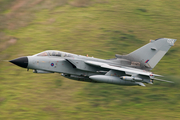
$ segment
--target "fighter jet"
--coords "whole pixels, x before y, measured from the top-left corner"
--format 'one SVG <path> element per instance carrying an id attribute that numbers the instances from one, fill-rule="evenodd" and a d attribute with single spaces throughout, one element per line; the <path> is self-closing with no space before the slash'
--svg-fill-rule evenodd
<path id="1" fill-rule="evenodd" d="M 122 85 L 134 85 L 145 86 L 144 82 L 148 84 L 153 84 L 154 79 L 155 80 L 167 82 L 173 82 L 171 81 L 163 80 L 156 77 L 161 77 L 161 75 L 153 74 L 155 73 L 150 72 L 157 64 L 167 52 L 175 43 L 176 39 L 161 38 L 154 40 L 150 40 L 150 43 L 149 43 L 134 51 L 126 55 L 121 55 L 115 54 L 115 58 L 106 60 L 97 58 L 79 55 L 74 54 L 55 50 L 49 50 L 30 56 L 22 57 L 8 61 L 21 67 L 29 69 L 33 69 L 33 73 L 61 73 L 62 76 L 71 79 L 81 81 L 99 83 L 106 83 Z"/>

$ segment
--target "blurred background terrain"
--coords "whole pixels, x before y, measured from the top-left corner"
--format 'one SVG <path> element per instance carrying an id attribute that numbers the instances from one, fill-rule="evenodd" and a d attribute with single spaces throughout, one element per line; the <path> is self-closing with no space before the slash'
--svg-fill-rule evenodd
<path id="1" fill-rule="evenodd" d="M 100 119 L 107 120 L 111 119 L 118 120 L 124 119 L 128 120 L 145 119 L 168 119 L 180 119 L 180 95 L 179 91 L 180 85 L 179 78 L 180 80 L 180 32 L 180 0 L 175 0 L 171 1 L 167 0 L 149 0 L 147 1 L 141 0 L 51 0 L 0 0 L 0 120 L 15 119 L 31 119 L 36 120 L 41 119 L 45 120 L 70 119 L 85 119 L 89 120 L 94 119 Z M 31 70 L 28 72 L 24 69 L 7 62 L 4 60 L 10 60 L 18 57 L 32 55 L 47 50 L 58 50 L 78 54 L 91 56 L 104 59 L 114 58 L 114 54 L 127 54 L 148 43 L 150 39 L 162 38 L 162 37 L 178 39 L 175 44 L 153 70 L 152 72 L 167 76 L 166 79 L 174 81 L 175 84 L 156 82 L 152 85 L 147 85 L 147 87 L 133 86 L 122 86 L 107 84 L 103 84 L 87 83 L 75 81 L 64 78 L 59 74 L 34 74 Z"/>

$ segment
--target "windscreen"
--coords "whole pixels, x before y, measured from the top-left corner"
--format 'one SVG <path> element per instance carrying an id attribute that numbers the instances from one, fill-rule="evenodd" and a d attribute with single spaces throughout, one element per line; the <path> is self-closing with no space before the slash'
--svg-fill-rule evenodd
<path id="1" fill-rule="evenodd" d="M 36 56 L 50 56 L 63 57 L 72 57 L 75 55 L 68 53 L 57 51 L 46 51 L 41 53 L 40 53 Z"/>

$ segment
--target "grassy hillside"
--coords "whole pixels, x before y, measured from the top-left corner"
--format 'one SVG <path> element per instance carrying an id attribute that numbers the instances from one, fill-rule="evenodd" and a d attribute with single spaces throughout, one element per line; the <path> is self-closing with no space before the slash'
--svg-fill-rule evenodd
<path id="1" fill-rule="evenodd" d="M 166 0 L 162 1 L 158 0 L 147 1 L 139 0 L 131 0 L 127 1 L 119 0 L 51 0 L 44 1 L 39 0 L 0 0 L 0 78 L 0 119 L 50 119 L 54 120 L 59 119 L 112 119 L 116 120 L 127 119 L 131 120 L 138 119 L 180 119 L 180 95 L 179 91 L 180 85 L 179 79 L 180 67 L 180 43 L 179 39 L 175 44 L 153 70 L 154 73 L 166 75 L 168 79 L 174 81 L 175 84 L 156 82 L 152 85 L 147 85 L 147 87 L 131 86 L 122 86 L 106 84 L 101 84 L 87 83 L 75 81 L 64 78 L 59 74 L 34 74 L 31 70 L 28 72 L 24 69 L 16 66 L 4 61 L 16 58 L 22 56 L 32 55 L 45 50 L 53 49 L 78 54 L 92 56 L 105 59 L 114 58 L 114 54 L 126 54 L 136 49 L 149 42 L 149 40 L 164 37 L 177 39 L 180 38 L 180 21 L 180 1 L 170 1 Z"/>

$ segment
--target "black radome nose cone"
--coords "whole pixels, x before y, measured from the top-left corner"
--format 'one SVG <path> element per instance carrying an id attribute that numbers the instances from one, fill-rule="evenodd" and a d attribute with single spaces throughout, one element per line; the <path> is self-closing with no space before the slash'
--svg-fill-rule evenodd
<path id="1" fill-rule="evenodd" d="M 8 61 L 10 62 L 21 67 L 26 68 L 27 68 L 28 64 L 28 58 L 26 57 L 22 57 Z"/>

